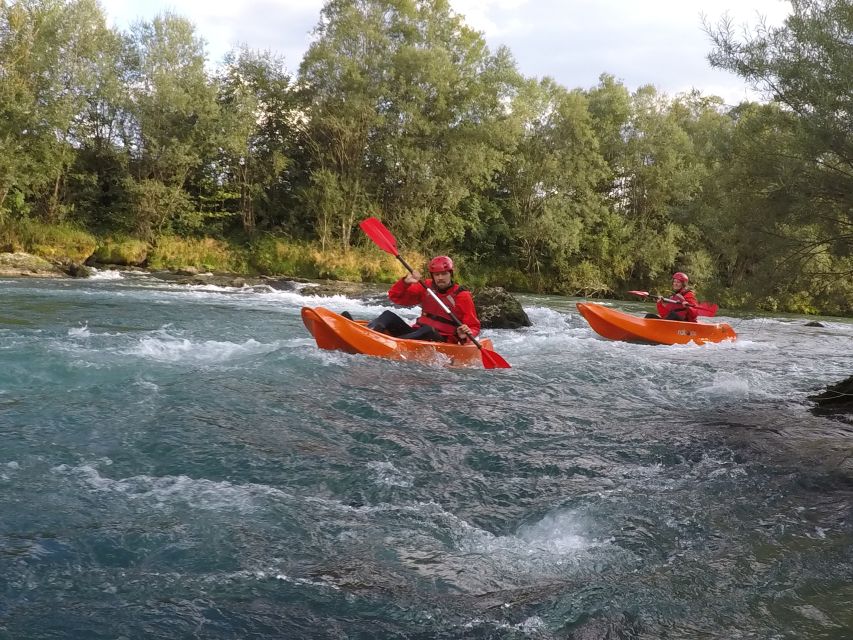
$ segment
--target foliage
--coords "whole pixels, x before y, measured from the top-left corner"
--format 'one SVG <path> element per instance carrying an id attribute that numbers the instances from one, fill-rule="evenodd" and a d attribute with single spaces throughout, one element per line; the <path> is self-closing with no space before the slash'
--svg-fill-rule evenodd
<path id="1" fill-rule="evenodd" d="M 214 272 L 248 273 L 249 255 L 245 248 L 215 238 L 186 238 L 168 235 L 158 236 L 155 244 L 151 247 L 148 258 L 148 266 L 153 269 L 177 269 L 192 267 Z"/>
<path id="2" fill-rule="evenodd" d="M 269 235 L 265 235 L 256 239 L 251 246 L 251 266 L 260 273 L 272 275 L 297 275 L 302 277 L 313 278 L 320 277 L 313 260 L 313 248 L 311 244 L 296 242 L 288 242 Z"/>
<path id="3" fill-rule="evenodd" d="M 148 243 L 143 240 L 127 236 L 110 236 L 98 240 L 98 244 L 92 256 L 96 262 L 108 264 L 141 266 L 147 262 L 149 248 Z"/>
<path id="4" fill-rule="evenodd" d="M 286 70 L 282 60 L 268 53 L 254 52 L 244 47 L 237 52 L 229 52 L 218 81 L 221 174 L 218 179 L 238 194 L 238 208 L 244 231 L 251 233 L 257 226 L 266 227 L 280 217 L 276 210 L 281 204 L 279 187 L 285 182 L 284 171 L 292 163 L 288 156 L 293 145 L 298 107 L 291 77 Z"/>
<path id="5" fill-rule="evenodd" d="M 768 112 L 775 135 L 764 147 L 759 179 L 764 178 L 770 183 L 766 191 L 754 193 L 766 205 L 762 223 L 769 234 L 783 234 L 790 243 L 789 258 L 798 269 L 807 269 L 827 252 L 843 258 L 853 243 L 853 127 L 849 116 L 853 111 L 853 5 L 849 0 L 792 0 L 792 12 L 781 28 L 771 28 L 761 24 L 750 34 L 738 38 L 730 21 L 724 20 L 716 28 L 705 25 L 716 47 L 709 57 L 712 65 L 733 71 L 760 89 L 779 106 Z M 815 222 L 821 229 L 816 238 L 811 232 L 800 238 L 802 227 L 811 227 Z M 849 278 L 851 271 L 841 271 L 836 276 Z M 746 170 L 745 175 L 748 181 L 757 172 Z"/>
<path id="6" fill-rule="evenodd" d="M 344 248 L 350 247 L 353 224 L 368 211 L 381 212 L 404 240 L 419 240 L 427 248 L 458 240 L 477 220 L 457 215 L 463 201 L 489 184 L 512 141 L 505 126 L 506 115 L 503 101 L 518 77 L 512 61 L 504 49 L 491 55 L 481 35 L 466 27 L 445 0 L 335 0 L 325 4 L 315 40 L 302 62 L 300 72 L 309 122 L 304 135 L 308 152 L 309 179 L 302 192 L 304 206 L 314 213 L 321 243 L 338 242 Z"/>
<path id="7" fill-rule="evenodd" d="M 270 236 L 264 236 L 253 242 L 251 248 L 251 259 L 253 267 L 260 273 L 275 275 L 285 275 L 362 282 L 393 282 L 401 277 L 401 266 L 395 258 L 377 249 L 372 245 L 347 251 L 337 248 L 323 248 L 321 244 L 287 241 Z M 415 252 L 408 252 L 407 259 L 414 265 L 427 262 L 421 253 Z"/>
<path id="8" fill-rule="evenodd" d="M 82 263 L 91 256 L 97 245 L 97 240 L 92 234 L 69 223 L 48 224 L 25 219 L 0 225 L 0 243 L 8 250 L 18 251 L 22 250 L 51 260 Z"/>
<path id="9" fill-rule="evenodd" d="M 687 270 L 705 297 L 729 306 L 753 306 L 807 312 L 853 313 L 853 47 L 852 0 L 795 0 L 785 25 L 737 34 L 728 20 L 709 27 L 712 65 L 735 72 L 764 92 L 769 102 L 725 106 L 721 99 L 694 91 L 670 97 L 647 85 L 633 92 L 607 73 L 589 90 L 566 88 L 549 79 L 523 78 L 506 48 L 493 49 L 443 0 L 328 0 L 297 75 L 277 56 L 240 47 L 214 69 L 191 22 L 166 12 L 123 32 L 109 27 L 96 0 L 6 0 L 0 2 L 0 236 L 6 249 L 29 249 L 51 256 L 141 262 L 151 245 L 150 265 L 392 282 L 401 274 L 399 264 L 365 240 L 356 223 L 367 215 L 377 215 L 393 230 L 410 262 L 438 253 L 453 254 L 464 282 L 562 294 L 615 295 L 630 288 L 667 288 L 672 270 Z"/>
<path id="10" fill-rule="evenodd" d="M 503 216 L 508 224 L 505 230 L 511 234 L 506 243 L 525 270 L 539 273 L 543 270 L 562 272 L 570 268 L 575 256 L 580 253 L 586 229 L 602 212 L 604 204 L 594 187 L 604 178 L 607 166 L 600 155 L 585 97 L 578 92 L 569 92 L 547 79 L 540 82 L 528 82 L 520 88 L 512 109 L 514 119 L 519 132 L 516 150 L 497 179 L 498 193 L 503 205 Z"/>

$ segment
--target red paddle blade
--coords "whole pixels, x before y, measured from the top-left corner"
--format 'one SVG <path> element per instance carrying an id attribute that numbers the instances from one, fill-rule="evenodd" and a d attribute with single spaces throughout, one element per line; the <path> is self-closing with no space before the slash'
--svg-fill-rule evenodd
<path id="1" fill-rule="evenodd" d="M 396 239 L 380 220 L 374 217 L 370 217 L 360 222 L 359 226 L 372 241 L 381 249 L 395 256 L 399 255 L 396 243 Z"/>
<path id="2" fill-rule="evenodd" d="M 506 369 L 511 368 L 510 364 L 501 356 L 497 353 L 488 349 L 480 348 L 481 357 L 484 368 L 489 369 L 501 368 Z"/>
<path id="3" fill-rule="evenodd" d="M 647 297 L 650 295 L 649 292 L 645 291 L 628 291 L 627 293 L 634 295 L 645 297 Z"/>
<path id="4" fill-rule="evenodd" d="M 713 317 L 716 313 L 718 309 L 718 305 L 713 303 L 701 303 L 695 307 L 698 315 L 703 316 Z"/>

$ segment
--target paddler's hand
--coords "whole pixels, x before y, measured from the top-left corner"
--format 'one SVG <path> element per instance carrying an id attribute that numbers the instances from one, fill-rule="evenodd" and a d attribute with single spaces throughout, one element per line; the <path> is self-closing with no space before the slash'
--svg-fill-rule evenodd
<path id="1" fill-rule="evenodd" d="M 405 277 L 404 280 L 407 284 L 414 284 L 420 281 L 422 277 L 421 273 L 417 270 L 413 270 L 410 274 Z"/>
<path id="2" fill-rule="evenodd" d="M 470 328 L 465 324 L 460 324 L 456 329 L 457 336 L 461 342 L 465 342 L 469 339 L 471 332 Z"/>

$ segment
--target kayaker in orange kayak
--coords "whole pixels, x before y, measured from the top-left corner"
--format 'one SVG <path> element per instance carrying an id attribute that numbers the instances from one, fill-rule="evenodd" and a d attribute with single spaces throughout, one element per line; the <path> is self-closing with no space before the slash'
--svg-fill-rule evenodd
<path id="1" fill-rule="evenodd" d="M 471 294 L 468 290 L 453 282 L 454 266 L 450 256 L 437 256 L 431 260 L 428 267 L 432 279 L 425 279 L 426 286 L 432 289 L 462 323 L 458 328 L 450 317 L 419 282 L 421 274 L 416 270 L 393 284 L 388 293 L 391 302 L 403 306 L 414 306 L 420 304 L 422 308 L 421 315 L 413 326 L 408 325 L 403 319 L 392 311 L 386 310 L 368 324 L 368 328 L 400 338 L 465 344 L 469 335 L 476 337 L 480 331 L 480 324 Z"/>
<path id="2" fill-rule="evenodd" d="M 698 313 L 696 307 L 698 303 L 694 293 L 688 286 L 689 278 L 684 272 L 675 272 L 672 277 L 672 293 L 665 299 L 661 296 L 657 296 L 657 304 L 658 314 L 647 314 L 645 318 L 659 318 L 670 320 L 697 322 Z"/>

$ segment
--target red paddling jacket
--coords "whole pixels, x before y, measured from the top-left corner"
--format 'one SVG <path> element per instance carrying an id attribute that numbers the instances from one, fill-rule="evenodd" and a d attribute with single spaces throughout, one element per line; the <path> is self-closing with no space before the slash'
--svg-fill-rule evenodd
<path id="1" fill-rule="evenodd" d="M 667 318 L 671 312 L 675 312 L 676 319 L 684 321 L 697 322 L 698 313 L 695 307 L 698 302 L 692 290 L 688 289 L 683 289 L 677 293 L 673 292 L 668 298 L 676 300 L 683 300 L 691 305 L 687 307 L 679 303 L 664 302 L 661 300 L 657 301 L 657 307 L 659 315 L 663 318 Z"/>
<path id="2" fill-rule="evenodd" d="M 451 343 L 459 343 L 460 341 L 456 333 L 456 325 L 420 283 L 407 284 L 404 278 L 397 281 L 389 290 L 388 295 L 393 303 L 403 306 L 413 306 L 420 304 L 422 308 L 422 312 L 415 326 L 431 326 Z M 479 334 L 481 326 L 477 316 L 472 296 L 468 290 L 455 283 L 443 293 L 434 288 L 432 279 L 428 279 L 424 282 L 446 305 L 460 321 L 468 326 L 475 337 Z"/>

